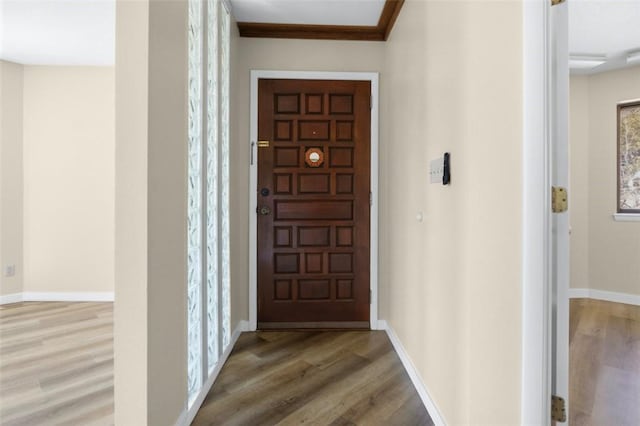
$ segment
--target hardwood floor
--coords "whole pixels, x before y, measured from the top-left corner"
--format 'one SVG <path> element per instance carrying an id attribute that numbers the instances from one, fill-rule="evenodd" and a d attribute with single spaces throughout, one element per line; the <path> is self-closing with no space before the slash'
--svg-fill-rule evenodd
<path id="1" fill-rule="evenodd" d="M 570 307 L 570 420 L 572 425 L 595 425 L 636 426 L 640 425 L 640 307 L 636 306 L 586 299 L 572 299 Z"/>
<path id="2" fill-rule="evenodd" d="M 82 303 L 28 302 L 0 306 L 0 422 L 3 426 L 24 425 L 113 425 L 113 303 Z"/>
<path id="3" fill-rule="evenodd" d="M 297 425 L 301 424 L 324 425 L 429 425 L 433 424 L 386 334 L 378 331 L 351 331 L 347 332 L 269 332 L 243 333 L 203 404 L 192 425 Z"/>
<path id="4" fill-rule="evenodd" d="M 236 424 L 266 425 L 275 424 L 359 424 L 428 425 L 432 423 L 384 332 L 263 332 L 259 333 L 243 333 L 194 421 L 193 425 Z M 31 302 L 0 306 L 0 425 L 113 425 L 113 324 L 111 303 L 40 303 Z M 572 425 L 640 425 L 640 307 L 586 299 L 573 299 L 571 303 L 570 346 L 570 416 Z"/>

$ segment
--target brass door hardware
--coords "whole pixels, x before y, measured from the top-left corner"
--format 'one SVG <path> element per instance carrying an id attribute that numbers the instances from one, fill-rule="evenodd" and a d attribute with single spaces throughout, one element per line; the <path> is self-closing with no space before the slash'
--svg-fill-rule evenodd
<path id="1" fill-rule="evenodd" d="M 568 211 L 568 194 L 566 188 L 558 187 L 552 187 L 552 213 L 560 213 Z"/>

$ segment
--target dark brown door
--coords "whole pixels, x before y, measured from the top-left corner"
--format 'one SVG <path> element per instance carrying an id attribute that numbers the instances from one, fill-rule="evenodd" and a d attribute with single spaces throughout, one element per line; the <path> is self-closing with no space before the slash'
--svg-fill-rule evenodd
<path id="1" fill-rule="evenodd" d="M 369 328 L 370 268 L 370 81 L 259 80 L 258 109 L 258 328 Z"/>

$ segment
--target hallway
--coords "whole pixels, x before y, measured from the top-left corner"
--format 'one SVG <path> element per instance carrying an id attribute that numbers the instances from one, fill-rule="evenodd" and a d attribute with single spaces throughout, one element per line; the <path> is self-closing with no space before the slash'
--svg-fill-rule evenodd
<path id="1" fill-rule="evenodd" d="M 386 334 L 380 331 L 352 332 L 269 332 L 243 333 L 192 424 L 196 426 L 220 424 L 252 424 L 256 425 L 289 424 L 323 424 L 327 425 L 360 424 L 429 425 L 433 424 Z"/>

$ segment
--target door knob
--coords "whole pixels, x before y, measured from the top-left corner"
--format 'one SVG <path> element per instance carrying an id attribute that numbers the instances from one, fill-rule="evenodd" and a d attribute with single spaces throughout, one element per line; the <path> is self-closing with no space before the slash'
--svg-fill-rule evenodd
<path id="1" fill-rule="evenodd" d="M 259 214 L 262 215 L 269 215 L 271 213 L 271 209 L 269 207 L 265 206 L 259 208 Z"/>

